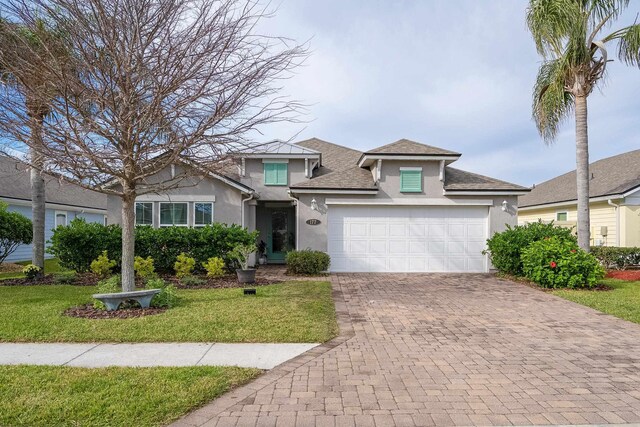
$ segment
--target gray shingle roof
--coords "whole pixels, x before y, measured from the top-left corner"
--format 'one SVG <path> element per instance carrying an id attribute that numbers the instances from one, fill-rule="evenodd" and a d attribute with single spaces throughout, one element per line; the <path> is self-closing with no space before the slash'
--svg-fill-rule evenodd
<path id="1" fill-rule="evenodd" d="M 458 191 L 484 191 L 501 190 L 528 191 L 531 189 L 497 179 L 461 170 L 447 166 L 445 169 L 445 182 L 444 186 L 445 190 Z"/>
<path id="2" fill-rule="evenodd" d="M 460 156 L 461 154 L 456 152 L 420 143 L 406 139 L 401 139 L 394 142 L 374 149 L 367 152 L 364 154 L 406 155 L 416 155 L 439 156 Z"/>
<path id="3" fill-rule="evenodd" d="M 590 198 L 621 194 L 640 186 L 640 149 L 629 152 L 603 159 L 590 164 L 590 172 L 592 176 L 590 183 Z M 577 193 L 576 172 L 575 170 L 542 183 L 535 186 L 531 192 L 525 196 L 520 197 L 519 202 L 520 207 L 526 207 L 577 200 Z"/>
<path id="4" fill-rule="evenodd" d="M 47 203 L 61 204 L 79 207 L 99 209 L 106 209 L 107 205 L 107 198 L 104 194 L 84 189 L 76 185 L 61 181 L 59 179 L 49 175 L 45 175 L 45 198 Z M 31 200 L 30 179 L 30 173 L 27 165 L 19 161 L 0 153 L 0 197 L 2 197 L 25 200 Z"/>

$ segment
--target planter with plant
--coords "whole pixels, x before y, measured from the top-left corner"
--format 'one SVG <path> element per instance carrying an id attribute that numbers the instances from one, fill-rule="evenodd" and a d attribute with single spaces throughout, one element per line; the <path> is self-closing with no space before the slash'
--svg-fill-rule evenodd
<path id="1" fill-rule="evenodd" d="M 242 244 L 234 247 L 234 249 L 229 253 L 229 257 L 237 261 L 239 267 L 236 271 L 239 283 L 255 283 L 255 275 L 256 271 L 255 268 L 249 268 L 249 262 L 251 255 L 255 253 L 257 249 L 256 244 Z"/>
<path id="2" fill-rule="evenodd" d="M 266 265 L 267 263 L 267 257 L 266 253 L 267 247 L 266 243 L 262 240 L 261 240 L 257 247 L 259 256 L 258 260 L 260 265 Z"/>

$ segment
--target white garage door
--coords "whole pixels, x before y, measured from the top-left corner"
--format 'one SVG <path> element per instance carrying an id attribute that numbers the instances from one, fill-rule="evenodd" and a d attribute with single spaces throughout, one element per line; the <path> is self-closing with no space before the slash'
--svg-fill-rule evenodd
<path id="1" fill-rule="evenodd" d="M 329 207 L 328 216 L 328 251 L 331 257 L 331 271 L 338 272 L 483 272 L 487 271 L 486 257 L 481 253 L 485 246 L 487 231 L 488 206 L 427 207 L 421 206 L 333 206 Z"/>

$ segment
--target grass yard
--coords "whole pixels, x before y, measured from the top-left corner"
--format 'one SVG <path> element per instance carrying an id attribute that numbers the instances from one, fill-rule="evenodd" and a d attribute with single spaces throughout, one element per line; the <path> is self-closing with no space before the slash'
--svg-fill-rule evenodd
<path id="1" fill-rule="evenodd" d="M 165 425 L 191 410 L 217 397 L 231 388 L 249 381 L 260 374 L 260 370 L 232 367 L 138 368 L 101 368 L 97 369 L 24 365 L 20 366 L 0 366 L 0 425 L 13 426 L 74 426 L 83 425 L 106 426 L 154 426 Z"/>
<path id="2" fill-rule="evenodd" d="M 244 296 L 241 288 L 221 289 L 177 290 L 181 299 L 180 304 L 164 313 L 140 318 L 95 320 L 68 317 L 62 314 L 66 308 L 91 301 L 91 294 L 95 293 L 95 287 L 83 287 L 58 285 L 44 286 L 0 286 L 0 341 L 9 342 L 324 342 L 336 336 L 338 332 L 330 282 L 303 281 L 257 287 L 257 296 Z"/>
<path id="3" fill-rule="evenodd" d="M 45 271 L 47 274 L 56 272 L 65 271 L 58 263 L 58 261 L 55 257 L 51 259 L 45 259 Z M 5 272 L 0 274 L 0 280 L 4 279 L 19 278 L 25 277 L 21 272 Z M 21 261 L 16 263 L 22 265 L 27 265 L 31 263 L 31 261 Z"/>
<path id="4" fill-rule="evenodd" d="M 556 290 L 552 292 L 553 294 L 611 315 L 640 324 L 640 280 L 635 282 L 612 279 L 606 279 L 600 282 L 607 285 L 614 289 L 607 291 L 577 290 Z"/>

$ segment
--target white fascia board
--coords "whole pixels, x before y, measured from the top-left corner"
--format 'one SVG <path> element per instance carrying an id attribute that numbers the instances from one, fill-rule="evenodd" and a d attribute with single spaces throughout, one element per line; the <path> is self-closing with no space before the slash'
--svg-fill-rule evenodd
<path id="1" fill-rule="evenodd" d="M 377 189 L 371 190 L 357 190 L 321 189 L 305 189 L 291 188 L 291 193 L 302 194 L 341 194 L 362 195 L 360 194 L 369 195 L 373 195 L 377 194 L 378 190 Z"/>
<path id="2" fill-rule="evenodd" d="M 566 201 L 560 202 L 543 204 L 532 206 L 523 207 L 519 207 L 519 211 L 529 211 L 542 209 L 577 205 L 577 200 Z M 612 195 L 590 198 L 589 201 L 590 205 L 592 203 L 605 202 L 609 200 L 615 200 L 625 198 L 624 194 L 618 194 L 616 195 Z"/>
<path id="3" fill-rule="evenodd" d="M 441 156 L 419 155 L 395 155 L 373 154 L 369 155 L 365 154 L 359 162 L 358 165 L 359 167 L 368 166 L 375 160 L 396 160 L 419 161 L 446 161 L 453 162 L 459 159 L 460 156 Z"/>
<path id="4" fill-rule="evenodd" d="M 326 199 L 325 204 L 342 205 L 361 205 L 384 206 L 390 205 L 405 206 L 493 206 L 493 200 L 479 199 L 453 200 L 453 199 L 421 198 L 395 198 L 393 199 Z"/>
<path id="5" fill-rule="evenodd" d="M 141 195 L 136 197 L 136 202 L 170 202 L 210 202 L 214 203 L 216 200 L 215 195 L 187 195 L 181 194 L 177 195 L 157 194 L 150 193 L 150 194 Z"/>
<path id="6" fill-rule="evenodd" d="M 528 191 L 462 191 L 448 190 L 444 190 L 443 194 L 447 196 L 471 196 L 469 195 L 478 196 L 503 196 L 501 195 L 507 196 L 511 195 L 514 196 L 519 196 L 523 195 L 528 194 Z"/>
<path id="7" fill-rule="evenodd" d="M 400 167 L 399 170 L 402 171 L 421 171 L 424 169 L 421 167 Z"/>
<path id="8" fill-rule="evenodd" d="M 45 202 L 45 208 L 49 209 L 65 211 L 70 211 L 86 213 L 90 213 L 101 214 L 103 215 L 107 213 L 107 209 L 94 208 L 84 207 L 80 206 Z M 25 206 L 31 206 L 32 204 L 30 200 L 18 199 L 6 197 L 0 197 L 0 201 L 2 201 L 12 205 Z"/>

